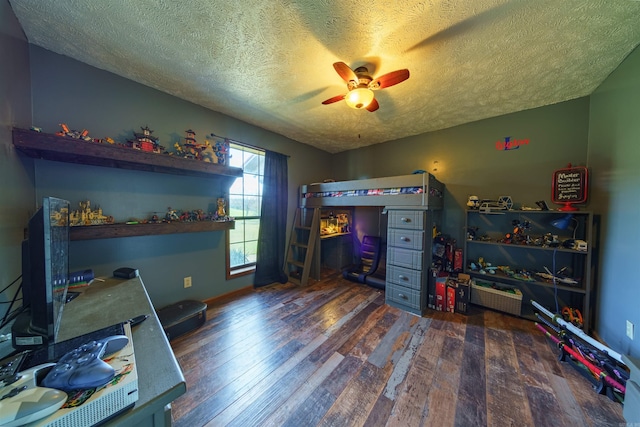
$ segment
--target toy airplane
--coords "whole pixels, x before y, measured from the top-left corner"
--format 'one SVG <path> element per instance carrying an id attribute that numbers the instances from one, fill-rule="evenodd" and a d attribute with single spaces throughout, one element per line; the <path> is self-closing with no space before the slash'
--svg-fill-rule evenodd
<path id="1" fill-rule="evenodd" d="M 555 280 L 556 282 L 568 285 L 577 285 L 578 283 L 577 281 L 571 278 L 558 275 L 562 270 L 559 271 L 558 274 L 554 275 L 550 272 L 546 265 L 544 268 L 547 273 L 541 272 L 534 273 L 538 276 L 551 281 Z"/>

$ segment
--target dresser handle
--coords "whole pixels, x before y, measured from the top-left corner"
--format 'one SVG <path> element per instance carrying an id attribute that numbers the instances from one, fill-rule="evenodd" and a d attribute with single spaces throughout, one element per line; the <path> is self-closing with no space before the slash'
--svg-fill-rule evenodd
<path id="1" fill-rule="evenodd" d="M 407 237 L 404 236 L 400 237 L 400 241 L 401 240 L 405 242 L 409 242 L 411 240 Z"/>
<path id="2" fill-rule="evenodd" d="M 400 293 L 398 295 L 400 298 L 407 299 L 407 298 L 404 294 Z"/>
<path id="3" fill-rule="evenodd" d="M 410 222 L 410 218 L 402 217 L 401 216 L 401 221 L 406 223 Z"/>
<path id="4" fill-rule="evenodd" d="M 408 279 L 407 277 L 403 275 L 399 275 L 399 279 L 403 280 L 407 280 Z"/>

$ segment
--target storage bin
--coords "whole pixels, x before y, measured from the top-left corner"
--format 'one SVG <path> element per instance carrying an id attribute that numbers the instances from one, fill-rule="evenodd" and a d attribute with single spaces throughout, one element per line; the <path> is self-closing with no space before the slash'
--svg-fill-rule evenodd
<path id="1" fill-rule="evenodd" d="M 510 288 L 516 293 L 513 293 L 484 286 L 473 283 L 471 293 L 471 303 L 475 304 L 512 314 L 517 316 L 521 315 L 522 294 L 520 290 L 516 288 Z"/>

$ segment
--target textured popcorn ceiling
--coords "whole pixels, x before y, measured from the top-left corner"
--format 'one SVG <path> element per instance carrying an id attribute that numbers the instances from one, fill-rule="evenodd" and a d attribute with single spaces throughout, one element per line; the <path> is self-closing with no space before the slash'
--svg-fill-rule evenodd
<path id="1" fill-rule="evenodd" d="M 67 56 L 332 153 L 347 150 L 589 95 L 640 42 L 640 2 L 631 0 L 372 0 L 367 2 L 332 0 L 187 0 L 181 1 L 139 0 L 9 0 L 30 43 Z M 341 60 L 353 68 L 367 64 L 375 77 L 397 69 L 408 68 L 412 77 L 403 83 L 375 92 L 381 108 L 374 113 L 351 109 L 343 102 L 321 106 L 323 100 L 346 92 L 346 86 L 331 65 Z"/>

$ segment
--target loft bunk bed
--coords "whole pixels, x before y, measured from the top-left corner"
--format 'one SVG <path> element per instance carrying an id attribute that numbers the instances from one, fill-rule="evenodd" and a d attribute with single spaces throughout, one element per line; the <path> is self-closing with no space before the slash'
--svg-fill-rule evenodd
<path id="1" fill-rule="evenodd" d="M 444 185 L 429 173 L 416 174 L 368 179 L 307 184 L 300 187 L 300 203 L 302 208 L 370 206 L 383 206 L 389 208 L 412 208 L 421 207 L 425 209 L 442 209 L 443 205 Z"/>
<path id="2" fill-rule="evenodd" d="M 300 208 L 305 209 L 339 207 L 355 207 L 362 206 L 383 207 L 387 210 L 401 210 L 416 211 L 439 210 L 443 209 L 444 185 L 429 173 L 417 173 L 408 175 L 346 181 L 317 183 L 300 186 Z M 357 276 L 362 282 L 381 289 L 385 289 L 385 278 L 380 276 L 377 272 L 368 272 L 371 274 Z M 318 280 L 320 268 L 320 249 L 318 240 L 314 255 L 313 268 Z M 420 220 L 422 214 L 415 214 L 412 220 Z"/>

